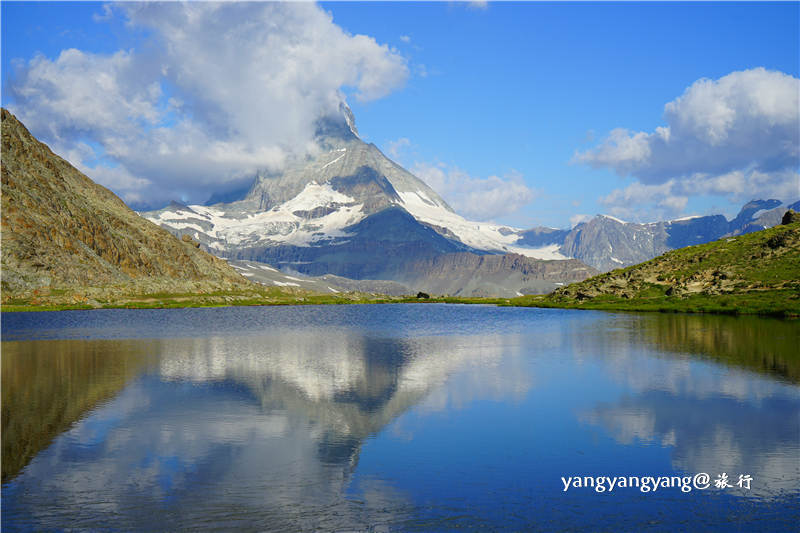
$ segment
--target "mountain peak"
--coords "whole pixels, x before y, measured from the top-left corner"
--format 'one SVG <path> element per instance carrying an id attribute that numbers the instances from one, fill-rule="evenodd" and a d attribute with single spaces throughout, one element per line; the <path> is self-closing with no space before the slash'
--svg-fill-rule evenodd
<path id="1" fill-rule="evenodd" d="M 332 141 L 349 141 L 360 139 L 355 123 L 355 119 L 354 114 L 346 102 L 341 101 L 336 111 L 319 119 L 316 124 L 315 136 L 320 144 L 324 146 L 330 145 Z"/>

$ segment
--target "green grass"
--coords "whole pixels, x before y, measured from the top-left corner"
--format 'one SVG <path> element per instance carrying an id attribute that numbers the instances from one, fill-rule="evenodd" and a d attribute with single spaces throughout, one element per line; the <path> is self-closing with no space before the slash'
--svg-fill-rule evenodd
<path id="1" fill-rule="evenodd" d="M 604 295 L 585 301 L 547 296 L 530 296 L 511 299 L 508 305 L 527 307 L 557 308 L 616 311 L 705 313 L 735 315 L 754 315 L 788 317 L 800 317 L 800 297 L 795 290 L 767 290 L 739 294 L 725 294 L 719 295 L 697 294 L 682 297 L 656 296 L 626 299 L 611 295 Z"/>
<path id="2" fill-rule="evenodd" d="M 643 298 L 625 299 L 611 295 L 603 295 L 588 301 L 577 301 L 573 299 L 547 296 L 527 296 L 511 298 L 447 297 L 433 297 L 429 299 L 418 299 L 414 297 L 353 297 L 349 298 L 325 295 L 312 295 L 296 298 L 285 297 L 278 299 L 242 298 L 231 301 L 220 300 L 225 294 L 214 297 L 198 296 L 193 299 L 177 299 L 164 296 L 154 301 L 129 301 L 102 304 L 101 308 L 151 309 L 204 308 L 243 306 L 314 305 L 378 304 L 385 303 L 466 304 L 617 311 L 705 313 L 736 315 L 741 314 L 788 317 L 800 317 L 800 297 L 796 291 L 780 290 L 754 292 L 742 294 L 708 295 L 699 294 L 681 298 L 655 294 Z M 2 306 L 2 312 L 83 310 L 96 308 L 85 304 L 41 305 L 12 304 Z"/>

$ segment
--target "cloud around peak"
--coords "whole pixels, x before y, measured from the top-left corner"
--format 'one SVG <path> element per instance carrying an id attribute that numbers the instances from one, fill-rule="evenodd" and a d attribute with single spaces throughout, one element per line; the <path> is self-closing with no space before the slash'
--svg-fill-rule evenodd
<path id="1" fill-rule="evenodd" d="M 403 85 L 409 74 L 406 60 L 394 50 L 366 35 L 350 35 L 334 23 L 331 14 L 311 3 L 123 3 L 103 12 L 103 20 L 116 15 L 147 36 L 134 49 L 108 54 L 96 54 L 75 49 L 65 50 L 53 60 L 39 55 L 23 65 L 11 82 L 12 101 L 9 106 L 30 130 L 98 182 L 111 187 L 129 203 L 159 203 L 173 198 L 201 202 L 222 186 L 240 186 L 259 168 L 280 166 L 288 156 L 312 149 L 315 124 L 320 117 L 337 111 L 345 90 L 360 101 L 380 98 Z"/>

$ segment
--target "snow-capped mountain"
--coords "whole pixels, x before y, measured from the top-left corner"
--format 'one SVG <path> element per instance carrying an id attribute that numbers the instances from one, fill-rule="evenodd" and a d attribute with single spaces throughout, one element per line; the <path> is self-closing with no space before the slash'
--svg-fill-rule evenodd
<path id="1" fill-rule="evenodd" d="M 339 123 L 333 118 L 325 119 L 317 130 L 320 153 L 295 161 L 280 173 L 260 172 L 243 200 L 209 206 L 172 204 L 164 209 L 142 215 L 169 229 L 182 233 L 188 232 L 214 252 L 224 256 L 235 256 L 245 248 L 282 246 L 309 247 L 339 243 L 353 238 L 353 225 L 390 207 L 398 207 L 455 244 L 455 249 L 468 249 L 491 253 L 515 253 L 539 259 L 565 259 L 553 246 L 530 246 L 525 243 L 521 230 L 494 224 L 469 221 L 454 212 L 439 195 L 422 181 L 386 157 L 375 145 L 365 143 L 358 137 L 350 109 L 343 105 Z"/>
<path id="2" fill-rule="evenodd" d="M 205 206 L 172 204 L 161 210 L 141 214 L 177 235 L 188 234 L 213 253 L 231 259 L 257 261 L 315 276 L 333 274 L 356 279 L 390 279 L 400 281 L 420 280 L 419 272 L 409 270 L 443 254 L 469 252 L 476 255 L 513 253 L 535 260 L 566 260 L 555 242 L 541 245 L 527 238 L 523 230 L 495 224 L 470 221 L 455 213 L 439 195 L 422 181 L 389 159 L 374 145 L 360 140 L 350 108 L 342 104 L 339 115 L 320 120 L 317 132 L 318 152 L 293 161 L 279 173 L 259 172 L 247 194 L 241 200 Z M 564 279 L 574 281 L 576 265 L 563 263 L 572 273 Z M 512 295 L 525 287 L 515 286 Z"/>

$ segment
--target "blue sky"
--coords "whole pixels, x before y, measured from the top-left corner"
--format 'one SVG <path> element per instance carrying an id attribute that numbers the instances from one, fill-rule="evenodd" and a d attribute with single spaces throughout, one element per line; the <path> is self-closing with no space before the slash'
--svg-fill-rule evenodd
<path id="1" fill-rule="evenodd" d="M 245 185 L 253 165 L 279 165 L 288 151 L 304 145 L 304 126 L 339 90 L 346 94 L 362 137 L 429 182 L 462 214 L 527 227 L 541 225 L 568 227 L 582 216 L 603 212 L 638 221 L 716 212 L 732 216 L 747 199 L 769 196 L 791 201 L 799 197 L 797 79 L 800 74 L 800 3 L 566 3 L 489 3 L 484 6 L 452 3 L 327 3 L 264 11 L 226 9 L 222 16 L 193 18 L 199 26 L 180 41 L 171 34 L 184 23 L 169 23 L 181 6 L 173 3 L 167 13 L 105 8 L 102 3 L 2 3 L 3 102 L 40 138 L 87 173 L 137 207 L 162 205 L 172 197 L 201 203 L 213 192 Z M 237 46 L 248 65 L 233 71 L 210 63 L 236 61 L 214 49 L 213 36 L 244 37 Z M 248 87 L 248 80 L 261 74 L 253 64 L 274 77 L 298 67 L 302 72 L 286 84 Z M 304 52 L 294 63 L 280 58 L 280 44 L 301 42 Z M 149 153 L 161 146 L 164 157 L 136 158 L 121 144 Z M 237 157 L 204 159 L 196 154 L 217 153 L 232 146 Z M 121 127 L 116 112 L 122 102 L 136 102 L 121 116 L 131 124 Z M 95 101 L 99 118 L 89 120 L 63 109 L 67 107 L 91 114 Z M 183 158 L 163 145 L 184 141 Z M 85 81 L 103 79 L 111 71 L 111 88 Z M 219 103 L 222 98 L 242 101 L 242 109 Z M 69 95 L 53 86 L 77 86 Z M 474 202 L 482 191 L 493 201 Z M 259 112 L 271 119 L 250 123 Z M 219 112 L 233 117 L 220 126 Z M 301 110 L 287 113 L 287 101 Z M 670 136 L 656 133 L 669 126 Z"/>

